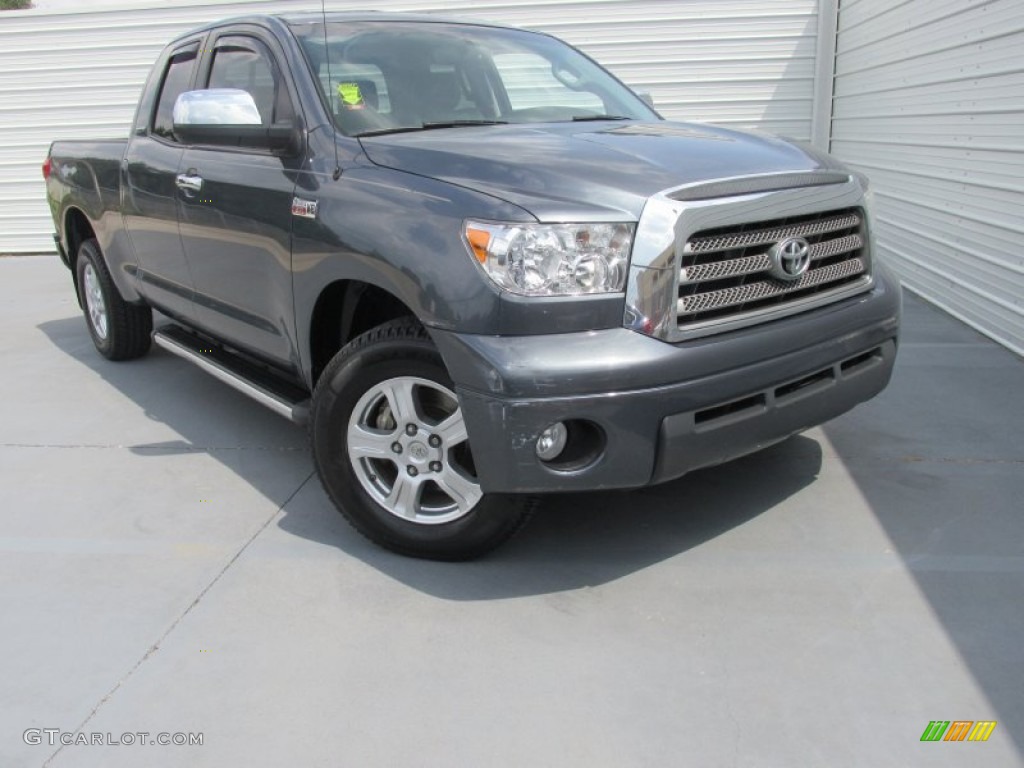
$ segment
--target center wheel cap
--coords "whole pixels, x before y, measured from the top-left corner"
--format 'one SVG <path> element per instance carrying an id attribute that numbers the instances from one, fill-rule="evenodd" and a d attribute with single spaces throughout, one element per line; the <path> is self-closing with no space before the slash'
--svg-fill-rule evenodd
<path id="1" fill-rule="evenodd" d="M 425 463 L 429 457 L 429 451 L 426 445 L 418 441 L 412 443 L 409 447 L 409 455 L 412 460 L 417 463 Z"/>

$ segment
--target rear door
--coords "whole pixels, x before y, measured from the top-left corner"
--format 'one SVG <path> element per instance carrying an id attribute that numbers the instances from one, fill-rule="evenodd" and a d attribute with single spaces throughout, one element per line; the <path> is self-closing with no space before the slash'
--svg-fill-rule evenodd
<path id="1" fill-rule="evenodd" d="M 302 166 L 303 154 L 287 158 L 269 151 L 237 147 L 193 147 L 186 148 L 181 167 L 185 175 L 202 184 L 200 190 L 178 194 L 178 206 L 181 237 L 194 281 L 197 318 L 205 329 L 236 347 L 276 365 L 298 371 L 298 355 L 294 337 L 291 270 L 292 201 L 296 176 Z M 298 101 L 275 40 L 255 29 L 222 31 L 211 41 L 201 69 L 198 88 L 238 88 L 252 93 L 265 125 L 295 118 Z"/>
<path id="2" fill-rule="evenodd" d="M 139 289 L 152 303 L 169 314 L 189 318 L 192 314 L 192 282 L 179 233 L 176 183 L 184 148 L 174 137 L 172 127 L 173 104 L 179 94 L 190 89 L 196 75 L 201 39 L 177 47 L 159 62 L 153 72 L 154 83 L 147 86 L 122 165 L 122 211 L 124 223 L 139 261 Z"/>

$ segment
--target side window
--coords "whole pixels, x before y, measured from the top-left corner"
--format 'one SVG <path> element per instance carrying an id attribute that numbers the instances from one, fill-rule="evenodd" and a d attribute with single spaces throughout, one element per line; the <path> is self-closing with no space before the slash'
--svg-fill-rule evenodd
<path id="1" fill-rule="evenodd" d="M 294 113 L 288 92 L 269 52 L 260 44 L 255 41 L 246 40 L 244 44 L 233 44 L 228 37 L 216 48 L 207 88 L 229 88 L 245 90 L 252 95 L 264 125 L 293 119 Z"/>
<path id="2" fill-rule="evenodd" d="M 172 116 L 174 104 L 178 96 L 188 88 L 196 55 L 194 50 L 173 55 L 168 63 L 163 80 L 152 127 L 152 133 L 163 138 L 174 141 Z"/>

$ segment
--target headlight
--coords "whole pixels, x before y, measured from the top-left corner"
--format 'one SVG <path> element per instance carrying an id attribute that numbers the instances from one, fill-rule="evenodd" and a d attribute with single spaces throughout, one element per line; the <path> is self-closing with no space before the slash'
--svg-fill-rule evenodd
<path id="1" fill-rule="evenodd" d="M 622 223 L 606 224 L 539 224 L 466 221 L 463 233 L 470 250 L 490 278 L 499 286 L 513 293 L 532 296 L 546 296 L 619 292 L 623 290 L 635 225 Z"/>

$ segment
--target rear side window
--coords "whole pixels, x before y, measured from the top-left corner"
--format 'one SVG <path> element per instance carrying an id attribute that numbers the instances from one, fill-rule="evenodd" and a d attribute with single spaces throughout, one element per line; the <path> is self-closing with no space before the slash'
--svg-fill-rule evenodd
<path id="1" fill-rule="evenodd" d="M 188 89 L 196 56 L 196 51 L 189 51 L 173 55 L 168 64 L 163 80 L 157 107 L 152 126 L 152 133 L 168 140 L 174 141 L 173 130 L 173 107 L 178 96 Z"/>

